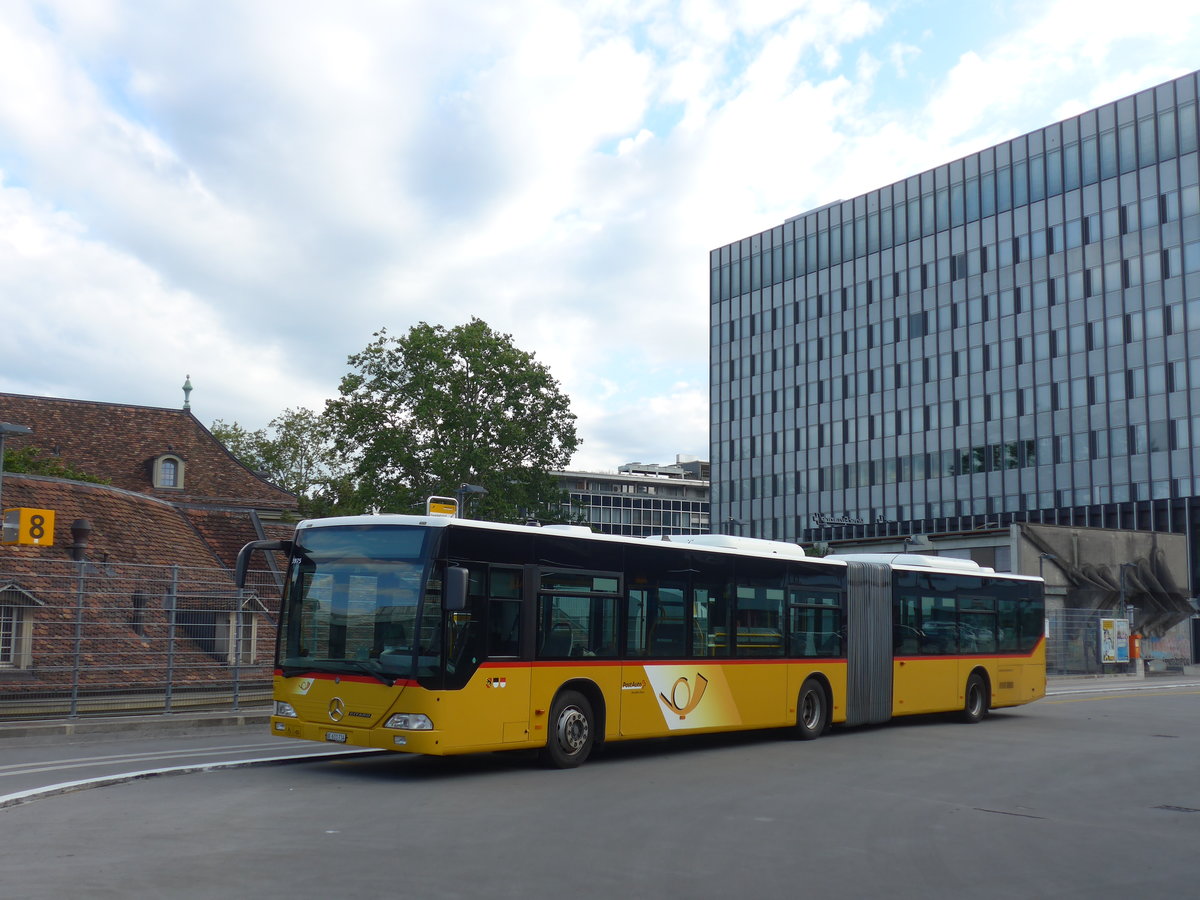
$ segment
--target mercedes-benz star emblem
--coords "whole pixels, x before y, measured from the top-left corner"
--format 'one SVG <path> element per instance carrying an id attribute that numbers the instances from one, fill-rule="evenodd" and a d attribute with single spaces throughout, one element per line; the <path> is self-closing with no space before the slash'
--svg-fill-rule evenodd
<path id="1" fill-rule="evenodd" d="M 328 709 L 328 715 L 331 721 L 335 722 L 340 722 L 345 715 L 346 710 L 344 701 L 340 698 L 335 697 L 330 702 Z"/>

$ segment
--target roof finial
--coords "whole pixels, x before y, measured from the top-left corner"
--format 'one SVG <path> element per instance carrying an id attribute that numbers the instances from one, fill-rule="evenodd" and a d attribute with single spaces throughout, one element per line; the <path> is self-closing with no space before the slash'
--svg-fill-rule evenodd
<path id="1" fill-rule="evenodd" d="M 190 394 L 193 389 L 193 387 L 190 381 L 190 374 L 188 374 L 182 387 L 184 394 L 184 399 L 183 410 L 190 410 Z"/>

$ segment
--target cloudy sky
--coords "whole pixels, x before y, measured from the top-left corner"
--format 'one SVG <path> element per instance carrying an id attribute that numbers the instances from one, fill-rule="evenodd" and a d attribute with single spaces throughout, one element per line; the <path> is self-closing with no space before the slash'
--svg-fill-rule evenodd
<path id="1" fill-rule="evenodd" d="M 707 457 L 708 251 L 818 205 L 851 196 L 1200 67 L 1200 4 L 1178 0 L 978 0 L 503 0 L 194 0 L 0 0 L 0 391 L 176 407 L 189 374 L 195 415 L 260 428 L 286 407 L 323 408 L 354 354 L 382 327 L 399 334 L 419 320 L 452 326 L 477 315 L 548 365 L 572 401 L 583 443 L 573 465 L 608 470 L 628 461 L 669 462 L 678 453 Z"/>

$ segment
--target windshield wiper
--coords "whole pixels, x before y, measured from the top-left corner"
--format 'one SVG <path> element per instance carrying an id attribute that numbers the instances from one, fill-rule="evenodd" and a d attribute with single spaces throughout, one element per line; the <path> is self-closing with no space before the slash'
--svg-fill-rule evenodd
<path id="1" fill-rule="evenodd" d="M 357 669 L 370 675 L 389 687 L 394 685 L 395 679 L 385 675 L 377 668 L 378 664 L 372 665 L 365 661 L 350 659 L 340 660 L 336 662 L 352 666 Z"/>
<path id="2" fill-rule="evenodd" d="M 323 660 L 314 660 L 315 665 L 297 666 L 281 665 L 280 670 L 284 677 L 294 677 L 298 675 L 313 672 L 336 673 L 336 669 L 329 668 L 330 664 L 335 667 L 348 666 L 370 675 L 389 687 L 394 686 L 395 679 L 387 676 L 367 662 L 351 659 L 325 659 Z"/>

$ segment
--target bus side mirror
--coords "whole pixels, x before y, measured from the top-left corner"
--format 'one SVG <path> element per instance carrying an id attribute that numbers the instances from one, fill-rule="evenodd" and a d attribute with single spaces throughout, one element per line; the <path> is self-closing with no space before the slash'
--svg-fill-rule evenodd
<path id="1" fill-rule="evenodd" d="M 250 557 L 255 551 L 279 551 L 290 555 L 292 548 L 292 540 L 259 540 L 248 543 L 242 547 L 238 554 L 235 569 L 235 584 L 238 589 L 244 589 Z"/>
<path id="2" fill-rule="evenodd" d="M 458 612 L 466 609 L 469 572 L 467 568 L 456 566 L 448 566 L 445 572 L 445 589 L 443 601 L 443 609 L 448 612 Z"/>

